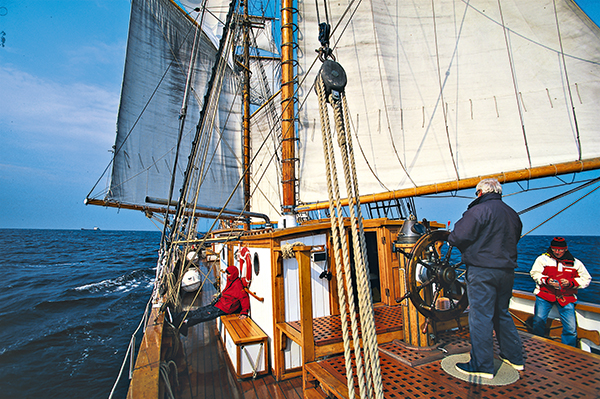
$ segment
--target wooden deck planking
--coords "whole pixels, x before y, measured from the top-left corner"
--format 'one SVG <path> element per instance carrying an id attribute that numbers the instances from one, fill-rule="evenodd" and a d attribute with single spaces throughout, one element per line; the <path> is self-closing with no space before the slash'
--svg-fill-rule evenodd
<path id="1" fill-rule="evenodd" d="M 242 397 L 236 378 L 232 375 L 224 357 L 223 349 L 216 335 L 216 326 L 214 321 L 202 323 L 190 328 L 188 337 L 181 340 L 186 346 L 187 369 L 180 381 L 182 386 L 178 397 L 183 399 L 210 398 L 222 399 L 238 398 Z M 191 345 L 195 346 L 193 350 L 189 349 Z"/>
<path id="2" fill-rule="evenodd" d="M 600 356 L 585 352 L 528 334 L 521 334 L 526 356 L 525 371 L 520 373 L 520 379 L 512 385 L 500 386 L 471 384 L 448 375 L 441 367 L 441 359 L 423 365 L 412 367 L 382 353 L 381 358 L 381 366 L 384 383 L 384 397 L 389 398 L 501 398 L 596 398 L 600 397 Z M 334 377 L 340 385 L 345 383 L 345 369 L 342 356 L 318 362 L 321 370 L 328 374 L 324 379 Z M 358 384 L 355 376 L 355 386 L 358 393 Z"/>
<path id="3" fill-rule="evenodd" d="M 242 392 L 243 392 L 243 399 L 302 399 L 302 381 L 300 377 L 279 382 L 274 379 L 272 375 L 268 375 L 255 379 L 247 379 L 240 382 Z"/>
<path id="4" fill-rule="evenodd" d="M 219 339 L 215 321 L 208 321 L 189 328 L 188 337 L 181 337 L 181 342 L 184 343 L 187 368 L 180 376 L 180 388 L 175 396 L 180 399 L 202 399 L 206 398 L 225 399 L 302 399 L 302 381 L 300 377 L 278 382 L 270 375 L 253 379 L 238 380 L 227 361 L 225 351 Z"/>

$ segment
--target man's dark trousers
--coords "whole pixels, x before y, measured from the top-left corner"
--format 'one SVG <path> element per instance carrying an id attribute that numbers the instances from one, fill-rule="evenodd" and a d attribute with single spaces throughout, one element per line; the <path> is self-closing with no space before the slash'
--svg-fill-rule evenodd
<path id="1" fill-rule="evenodd" d="M 508 310 L 514 282 L 514 269 L 482 268 L 484 267 L 467 266 L 467 292 L 469 299 L 473 298 L 477 300 L 470 301 L 469 318 L 469 323 L 471 342 L 471 363 L 478 371 L 494 374 L 493 351 L 493 330 L 495 330 L 501 353 L 504 357 L 514 364 L 523 365 L 521 341 L 513 320 Z"/>

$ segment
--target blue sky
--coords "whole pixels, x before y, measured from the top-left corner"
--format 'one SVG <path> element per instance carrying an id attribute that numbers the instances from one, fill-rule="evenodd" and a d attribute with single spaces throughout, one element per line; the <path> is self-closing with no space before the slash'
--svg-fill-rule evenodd
<path id="1" fill-rule="evenodd" d="M 84 205 L 83 200 L 111 160 L 109 150 L 114 143 L 116 119 L 124 61 L 130 4 L 127 0 L 0 0 L 0 39 L 4 44 L 0 51 L 0 228 L 80 229 L 97 226 L 106 230 L 152 230 L 156 227 L 139 212 L 118 210 Z M 600 189 L 532 234 L 565 235 L 588 234 L 598 236 Z M 417 199 L 419 218 L 455 223 L 471 199 L 447 200 Z M 523 215 L 525 232 L 577 198 L 571 196 L 543 209 Z M 507 197 L 508 203 L 519 211 L 555 193 L 527 196 Z M 600 22 L 600 0 L 577 0 L 578 4 L 596 23 Z M 507 185 L 505 193 L 518 191 L 513 185 Z M 107 183 L 104 178 L 99 184 L 102 188 Z M 599 171 L 587 175 L 599 176 Z"/>

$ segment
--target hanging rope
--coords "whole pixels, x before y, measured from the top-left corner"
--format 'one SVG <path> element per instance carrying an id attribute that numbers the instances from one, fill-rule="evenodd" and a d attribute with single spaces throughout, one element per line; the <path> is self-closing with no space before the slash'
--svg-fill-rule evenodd
<path id="1" fill-rule="evenodd" d="M 348 306 L 351 324 L 359 389 L 361 398 L 383 398 L 383 393 L 372 303 L 370 283 L 367 274 L 366 242 L 364 236 L 358 189 L 351 138 L 346 132 L 344 126 L 348 124 L 348 111 L 343 88 L 345 84 L 345 73 L 339 64 L 327 59 L 324 63 L 316 83 L 316 89 L 319 99 L 322 132 L 329 198 L 329 206 L 335 257 L 336 273 L 340 306 L 349 399 L 354 397 L 354 386 L 350 342 L 347 323 L 346 305 Z M 333 145 L 328 116 L 326 86 L 324 80 L 324 74 L 327 81 L 328 100 L 333 107 L 339 148 L 341 152 L 348 200 L 354 252 L 354 260 L 358 289 L 359 314 L 356 313 L 352 281 L 350 256 L 345 229 Z M 360 317 L 364 354 L 364 366 L 362 358 L 358 333 L 358 317 Z M 342 267 L 346 284 L 342 281 Z M 342 80 L 341 89 L 337 86 Z"/>
<path id="2" fill-rule="evenodd" d="M 330 128 L 322 79 L 319 75 L 316 87 L 319 100 L 322 133 L 329 199 L 329 210 L 335 257 L 336 276 L 340 306 L 344 352 L 348 392 L 349 399 L 353 399 L 355 394 L 354 389 L 351 356 L 350 338 L 348 332 L 348 326 L 347 305 L 355 316 L 351 318 L 352 326 L 352 336 L 356 349 L 355 354 L 359 386 L 362 397 L 365 387 L 358 333 L 358 328 L 356 320 L 354 305 L 354 295 L 351 288 L 348 293 L 350 301 L 348 305 L 342 273 L 346 280 L 346 287 L 352 287 L 347 242 L 343 234 L 344 228 L 337 175 L 332 173 L 332 169 L 335 169 L 335 160 L 332 153 Z M 344 255 L 344 263 L 341 259 L 340 244 Z"/>
<path id="3" fill-rule="evenodd" d="M 350 201 L 351 224 L 353 234 L 355 265 L 362 265 L 357 275 L 359 282 L 359 298 L 361 321 L 362 326 L 368 325 L 364 332 L 363 337 L 369 344 L 364 347 L 373 378 L 373 383 L 377 393 L 381 393 L 381 399 L 383 395 L 378 348 L 372 301 L 372 290 L 367 272 L 368 268 L 366 241 L 364 232 L 362 211 L 360 205 L 356 167 L 351 137 L 347 134 L 347 140 L 343 139 L 347 144 L 348 157 L 345 150 L 341 152 L 344 159 L 344 172 L 346 176 L 347 188 L 352 181 L 352 190 L 348 189 L 348 197 Z M 346 127 L 349 123 L 348 117 L 349 113 L 345 95 L 343 92 L 341 97 L 343 108 L 342 115 L 336 118 L 338 135 L 342 132 L 346 135 L 341 116 L 345 117 Z"/>

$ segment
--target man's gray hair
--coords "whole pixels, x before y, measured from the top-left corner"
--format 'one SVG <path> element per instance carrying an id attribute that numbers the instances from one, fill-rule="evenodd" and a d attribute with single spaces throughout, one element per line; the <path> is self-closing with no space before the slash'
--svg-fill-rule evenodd
<path id="1" fill-rule="evenodd" d="M 500 194 L 502 194 L 502 187 L 498 180 L 494 178 L 491 178 L 482 180 L 477 184 L 476 189 L 477 191 L 481 191 L 483 195 L 484 194 L 494 192 Z"/>

